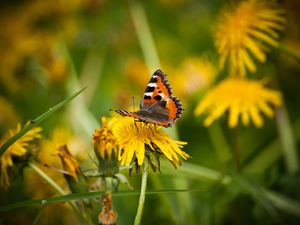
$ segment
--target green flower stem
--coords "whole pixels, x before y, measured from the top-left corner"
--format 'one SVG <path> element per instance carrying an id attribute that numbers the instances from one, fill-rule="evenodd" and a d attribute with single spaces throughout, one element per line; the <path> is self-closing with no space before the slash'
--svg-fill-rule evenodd
<path id="1" fill-rule="evenodd" d="M 230 147 L 227 141 L 221 126 L 219 122 L 215 121 L 212 125 L 207 128 L 208 133 L 210 137 L 212 144 L 214 147 L 216 154 L 217 157 L 220 162 L 225 163 L 229 161 L 233 157 L 231 152 Z"/>
<path id="2" fill-rule="evenodd" d="M 137 34 L 145 59 L 149 72 L 150 75 L 155 69 L 160 68 L 160 62 L 155 45 L 147 19 L 145 12 L 140 2 L 136 1 L 128 0 L 130 13 L 131 13 L 132 18 Z"/>
<path id="3" fill-rule="evenodd" d="M 238 124 L 237 127 L 233 129 L 234 135 L 233 133 L 234 137 L 233 150 L 234 159 L 236 166 L 237 171 L 239 172 L 240 170 L 240 129 Z"/>
<path id="4" fill-rule="evenodd" d="M 143 165 L 142 176 L 141 189 L 139 199 L 138 207 L 137 212 L 135 218 L 134 225 L 139 225 L 141 221 L 142 216 L 144 207 L 145 198 L 147 183 L 148 170 L 149 164 L 148 159 L 145 157 Z"/>

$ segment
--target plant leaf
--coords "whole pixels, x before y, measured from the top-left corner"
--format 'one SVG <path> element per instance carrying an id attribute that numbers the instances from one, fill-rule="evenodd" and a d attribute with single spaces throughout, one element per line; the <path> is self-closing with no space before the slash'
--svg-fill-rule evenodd
<path id="1" fill-rule="evenodd" d="M 73 99 L 86 89 L 86 87 L 84 87 L 73 95 L 64 100 L 52 107 L 47 111 L 29 122 L 29 123 L 24 126 L 24 128 L 9 139 L 0 147 L 0 157 L 2 156 L 9 147 L 21 137 L 34 127 L 39 124 L 48 117 L 56 111 L 61 108 L 67 103 Z"/>

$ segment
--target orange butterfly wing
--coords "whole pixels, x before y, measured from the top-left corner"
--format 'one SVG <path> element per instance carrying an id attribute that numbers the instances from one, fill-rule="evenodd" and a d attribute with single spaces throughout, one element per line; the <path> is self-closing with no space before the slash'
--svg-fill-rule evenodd
<path id="1" fill-rule="evenodd" d="M 157 70 L 152 76 L 145 90 L 144 94 L 143 99 L 140 106 L 140 110 L 136 112 L 129 112 L 125 110 L 114 110 L 118 113 L 123 116 L 127 116 L 136 118 L 140 121 L 142 121 L 146 123 L 150 123 L 163 126 L 168 127 L 172 126 L 177 119 L 181 116 L 183 110 L 182 105 L 180 100 L 172 95 L 172 91 L 171 87 L 166 78 L 166 76 L 161 70 Z"/>

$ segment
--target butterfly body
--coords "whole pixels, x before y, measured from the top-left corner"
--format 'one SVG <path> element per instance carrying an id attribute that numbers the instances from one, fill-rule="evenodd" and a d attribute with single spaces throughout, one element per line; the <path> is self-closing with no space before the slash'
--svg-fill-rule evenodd
<path id="1" fill-rule="evenodd" d="M 142 122 L 155 124 L 166 127 L 171 127 L 177 119 L 181 116 L 183 109 L 180 100 L 172 95 L 172 90 L 166 78 L 166 76 L 161 70 L 157 70 L 152 76 L 145 90 L 143 98 L 140 105 L 140 110 L 136 112 L 131 112 L 124 110 L 114 110 L 118 113 L 123 116 L 127 116 L 135 118 Z"/>

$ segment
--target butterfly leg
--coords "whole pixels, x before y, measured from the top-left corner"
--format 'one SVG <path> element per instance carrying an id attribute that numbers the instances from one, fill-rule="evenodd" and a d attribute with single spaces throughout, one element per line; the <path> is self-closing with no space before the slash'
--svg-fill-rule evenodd
<path id="1" fill-rule="evenodd" d="M 151 130 L 152 135 L 154 136 L 154 133 L 151 126 L 152 125 L 148 125 L 151 123 L 145 123 L 146 127 Z"/>

